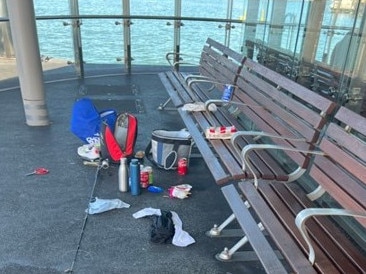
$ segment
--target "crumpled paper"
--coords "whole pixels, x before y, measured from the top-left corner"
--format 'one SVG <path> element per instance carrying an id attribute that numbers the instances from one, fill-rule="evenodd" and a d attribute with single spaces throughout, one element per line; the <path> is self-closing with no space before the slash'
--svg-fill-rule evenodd
<path id="1" fill-rule="evenodd" d="M 195 243 L 195 241 L 193 237 L 187 232 L 182 229 L 182 222 L 180 218 L 176 212 L 172 211 L 171 210 L 172 215 L 172 219 L 174 224 L 175 229 L 175 233 L 172 240 L 172 244 L 176 246 L 183 247 L 185 247 L 191 244 Z M 161 211 L 162 210 L 149 207 L 150 208 L 145 208 L 137 212 L 132 215 L 135 219 L 141 218 L 147 216 L 155 215 L 159 216 L 161 215 Z"/>
<path id="2" fill-rule="evenodd" d="M 85 210 L 86 213 L 91 214 L 95 214 L 105 212 L 113 209 L 124 208 L 128 208 L 131 206 L 130 205 L 124 202 L 119 199 L 100 199 L 96 197 L 95 196 L 95 200 L 89 203 L 89 207 Z"/>
<path id="3" fill-rule="evenodd" d="M 177 198 L 182 199 L 188 198 L 191 193 L 190 191 L 192 188 L 192 186 L 188 184 L 183 184 L 179 185 L 173 186 L 168 189 L 169 195 L 169 197 L 173 198 Z"/>
<path id="4" fill-rule="evenodd" d="M 195 102 L 193 103 L 188 103 L 183 105 L 182 110 L 184 111 L 195 112 L 199 112 L 206 111 L 205 107 L 205 103 L 203 102 Z M 217 111 L 217 108 L 215 104 L 210 104 L 208 108 L 209 111 L 213 112 Z"/>

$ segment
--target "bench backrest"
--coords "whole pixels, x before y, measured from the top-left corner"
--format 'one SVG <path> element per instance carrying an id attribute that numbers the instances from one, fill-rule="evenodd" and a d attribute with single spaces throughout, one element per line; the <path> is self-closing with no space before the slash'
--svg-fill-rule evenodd
<path id="1" fill-rule="evenodd" d="M 282 136 L 292 138 L 301 138 L 307 141 L 307 143 L 303 142 L 273 138 L 275 144 L 293 147 L 299 149 L 309 149 L 318 142 L 321 131 L 326 123 L 330 114 L 334 111 L 335 103 L 323 97 L 270 69 L 250 59 L 246 59 L 244 66 L 238 78 L 237 83 L 238 88 L 235 92 L 234 101 L 238 101 L 249 105 L 240 107 L 241 112 L 255 124 L 257 130 Z M 298 152 L 286 152 L 292 160 L 302 167 L 306 167 L 309 161 L 309 156 Z"/>
<path id="2" fill-rule="evenodd" d="M 200 66 L 199 65 L 200 74 L 209 78 L 216 82 L 227 84 L 231 84 L 235 85 L 238 75 L 243 65 L 245 57 L 222 44 L 210 38 L 208 38 L 201 53 Z"/>
<path id="3" fill-rule="evenodd" d="M 342 106 L 336 114 L 333 122 L 328 127 L 320 144 L 320 149 L 326 153 L 327 157 L 316 156 L 313 164 L 310 170 L 310 174 L 343 208 L 360 212 L 366 213 L 366 119 L 354 112 Z M 366 228 L 366 218 L 359 218 L 359 222 Z"/>

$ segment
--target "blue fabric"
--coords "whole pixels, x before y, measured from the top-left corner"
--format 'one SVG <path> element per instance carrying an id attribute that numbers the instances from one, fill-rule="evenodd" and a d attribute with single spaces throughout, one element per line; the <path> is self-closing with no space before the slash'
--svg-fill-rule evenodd
<path id="1" fill-rule="evenodd" d="M 113 133 L 115 131 L 115 127 L 117 118 L 117 113 L 116 111 L 112 109 L 108 109 L 100 112 L 101 121 L 107 124 L 110 128 Z"/>
<path id="2" fill-rule="evenodd" d="M 91 99 L 87 98 L 81 98 L 74 103 L 72 111 L 71 124 L 70 128 L 72 133 L 73 133 L 85 143 L 92 143 L 96 141 L 99 137 L 101 122 L 102 121 L 99 113 L 93 103 Z"/>

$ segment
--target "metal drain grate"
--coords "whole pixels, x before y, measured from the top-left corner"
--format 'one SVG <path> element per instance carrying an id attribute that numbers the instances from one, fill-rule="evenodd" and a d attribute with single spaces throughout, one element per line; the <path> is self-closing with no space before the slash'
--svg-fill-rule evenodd
<path id="1" fill-rule="evenodd" d="M 107 109 L 114 109 L 119 113 L 123 112 L 136 113 L 143 113 L 143 107 L 142 100 L 140 99 L 121 99 L 117 100 L 113 99 L 96 99 L 92 97 L 91 98 L 92 100 L 97 109 L 101 111 Z"/>
<path id="2" fill-rule="evenodd" d="M 120 86 L 114 85 L 91 85 L 90 84 L 83 86 L 79 91 L 79 95 L 84 96 L 92 97 L 93 96 L 103 96 L 116 97 L 120 96 L 133 95 L 133 86 L 125 85 Z"/>

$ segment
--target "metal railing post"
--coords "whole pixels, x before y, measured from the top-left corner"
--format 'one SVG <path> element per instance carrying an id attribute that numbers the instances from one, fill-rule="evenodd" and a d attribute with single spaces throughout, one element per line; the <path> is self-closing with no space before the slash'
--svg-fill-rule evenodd
<path id="1" fill-rule="evenodd" d="M 175 56 L 174 61 L 176 65 L 175 64 L 175 69 L 178 70 L 179 70 L 179 65 L 180 55 L 179 57 L 180 49 L 180 29 L 182 25 L 181 20 L 175 20 L 174 23 L 174 50 Z M 175 16 L 176 18 L 180 18 L 181 16 L 181 0 L 175 0 Z"/>
<path id="2" fill-rule="evenodd" d="M 83 79 L 84 77 L 84 64 L 82 47 L 81 32 L 80 28 L 81 24 L 82 24 L 80 19 L 71 19 L 72 32 L 73 42 L 74 51 L 75 67 L 77 73 L 79 77 L 79 78 Z M 74 16 L 79 16 L 79 5 L 78 0 L 69 0 L 70 10 L 71 15 Z"/>
<path id="3" fill-rule="evenodd" d="M 232 15 L 233 4 L 233 0 L 228 0 L 227 9 L 227 18 L 228 20 L 225 26 L 225 44 L 228 48 L 230 46 L 230 42 L 231 30 L 233 27 L 231 23 Z"/>
<path id="4" fill-rule="evenodd" d="M 130 72 L 131 74 L 131 62 L 132 58 L 131 51 L 131 28 L 130 30 L 131 20 L 129 19 L 123 19 L 123 26 L 124 46 L 124 59 L 125 67 L 129 74 Z M 123 0 L 122 4 L 123 6 L 123 15 L 126 16 L 130 16 L 130 0 Z"/>

